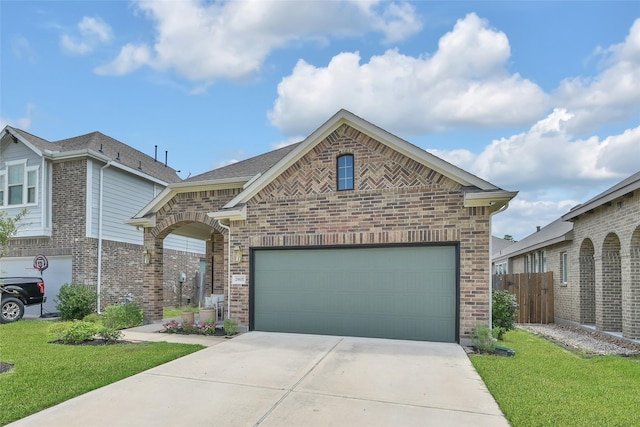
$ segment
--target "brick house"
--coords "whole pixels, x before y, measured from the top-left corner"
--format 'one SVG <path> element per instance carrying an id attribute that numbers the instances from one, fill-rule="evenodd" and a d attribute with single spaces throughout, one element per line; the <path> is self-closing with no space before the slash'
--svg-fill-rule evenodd
<path id="1" fill-rule="evenodd" d="M 150 257 L 143 281 L 147 321 L 161 319 L 163 238 L 177 231 L 206 241 L 207 263 L 206 281 L 212 293 L 226 294 L 226 316 L 237 320 L 241 326 L 253 330 L 413 339 L 454 342 L 468 339 L 476 324 L 490 324 L 490 217 L 505 208 L 516 193 L 501 189 L 438 158 L 347 111 L 341 110 L 301 142 L 170 185 L 128 222 L 145 230 L 145 247 Z"/>
<path id="2" fill-rule="evenodd" d="M 602 331 L 617 332 L 628 338 L 640 340 L 640 171 L 584 203 L 577 206 L 557 220 L 494 256 L 492 261 L 495 266 L 506 264 L 507 272 L 512 273 L 553 271 L 554 275 L 554 315 L 557 323 L 587 325 Z"/>
<path id="3" fill-rule="evenodd" d="M 99 308 L 122 300 L 129 295 L 142 303 L 141 285 L 144 271 L 143 232 L 124 223 L 168 185 L 181 181 L 176 171 L 162 163 L 116 140 L 98 132 L 59 141 L 50 142 L 22 130 L 7 126 L 0 133 L 0 209 L 12 216 L 26 207 L 28 214 L 20 225 L 19 234 L 10 242 L 8 254 L 0 260 L 1 275 L 42 275 L 45 281 L 47 301 L 42 308 L 44 312 L 56 312 L 55 299 L 63 283 L 80 283 L 96 289 L 100 297 Z M 176 304 L 174 288 L 179 288 L 179 272 L 186 272 L 184 295 L 192 295 L 196 272 L 200 270 L 200 261 L 204 254 L 204 243 L 183 237 L 173 236 L 165 241 L 165 305 Z M 45 255 L 49 267 L 41 273 L 33 268 L 36 255 Z M 27 313 L 40 314 L 40 307 L 27 307 Z"/>

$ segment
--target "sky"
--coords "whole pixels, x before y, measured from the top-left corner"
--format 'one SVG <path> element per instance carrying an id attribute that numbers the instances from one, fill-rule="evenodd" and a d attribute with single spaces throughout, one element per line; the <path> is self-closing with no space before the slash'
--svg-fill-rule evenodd
<path id="1" fill-rule="evenodd" d="M 157 144 L 160 161 L 166 158 L 183 179 L 302 140 L 342 108 L 506 190 L 519 192 L 506 211 L 493 217 L 493 235 L 523 238 L 640 169 L 640 2 L 634 1 L 354 1 L 215 1 L 211 0 L 129 1 L 0 1 L 0 129 L 9 124 L 50 141 L 54 141 L 99 131 L 152 156 Z"/>

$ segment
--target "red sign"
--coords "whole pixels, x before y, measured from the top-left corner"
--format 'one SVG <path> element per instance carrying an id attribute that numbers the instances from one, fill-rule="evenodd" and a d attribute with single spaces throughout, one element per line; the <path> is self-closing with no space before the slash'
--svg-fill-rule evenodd
<path id="1" fill-rule="evenodd" d="M 41 272 L 47 269 L 48 267 L 48 261 L 45 255 L 39 254 L 34 259 L 33 263 L 33 267 Z"/>

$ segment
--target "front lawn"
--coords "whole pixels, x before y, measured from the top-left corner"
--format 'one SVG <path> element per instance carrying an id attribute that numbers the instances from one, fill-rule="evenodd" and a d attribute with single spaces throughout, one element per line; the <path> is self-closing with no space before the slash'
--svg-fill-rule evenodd
<path id="1" fill-rule="evenodd" d="M 50 321 L 23 320 L 15 323 L 0 325 L 0 362 L 14 364 L 13 369 L 0 375 L 0 425 L 4 425 L 79 395 L 199 350 L 205 347 L 195 345 L 177 344 L 161 342 L 91 346 L 77 346 L 48 343 L 55 338 L 47 334 Z"/>
<path id="2" fill-rule="evenodd" d="M 471 355 L 472 362 L 513 427 L 530 426 L 625 426 L 638 425 L 640 402 L 640 357 L 601 356 L 587 357 L 567 350 L 540 337 L 521 330 L 506 333 L 504 345 L 517 351 L 514 358 L 484 355 Z"/>

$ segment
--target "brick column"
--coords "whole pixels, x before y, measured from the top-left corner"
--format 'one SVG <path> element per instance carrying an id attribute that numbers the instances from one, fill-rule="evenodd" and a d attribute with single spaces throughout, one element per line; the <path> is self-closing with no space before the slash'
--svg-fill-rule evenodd
<path id="1" fill-rule="evenodd" d="M 163 243 L 162 239 L 155 239 L 145 228 L 145 243 L 144 247 L 148 254 L 149 263 L 144 265 L 143 300 L 143 304 L 144 320 L 146 324 L 162 320 L 163 314 Z"/>

